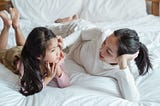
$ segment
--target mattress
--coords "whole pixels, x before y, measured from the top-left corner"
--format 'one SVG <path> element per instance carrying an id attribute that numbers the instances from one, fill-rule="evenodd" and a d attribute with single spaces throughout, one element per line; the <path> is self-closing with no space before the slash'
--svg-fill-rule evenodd
<path id="1" fill-rule="evenodd" d="M 100 23 L 95 23 L 96 26 L 105 29 L 111 28 L 110 29 L 128 28 L 135 29 L 138 33 L 142 42 L 148 47 L 150 56 L 151 56 L 151 60 L 153 65 L 153 70 L 148 73 L 144 76 L 140 76 L 136 81 L 137 86 L 141 96 L 141 100 L 138 102 L 134 102 L 126 100 L 122 98 L 119 90 L 117 82 L 113 79 L 108 77 L 93 76 L 85 72 L 84 68 L 75 63 L 71 58 L 67 57 L 65 61 L 65 66 L 71 80 L 71 86 L 64 88 L 59 88 L 55 86 L 54 82 L 52 82 L 44 89 L 39 93 L 26 97 L 19 93 L 19 77 L 6 68 L 1 64 L 0 65 L 0 106 L 58 106 L 159 106 L 160 104 L 160 76 L 159 78 L 160 72 L 160 55 L 159 57 L 160 51 L 160 18 L 150 15 L 140 18 L 127 21 L 106 22 Z M 38 24 L 28 20 L 20 20 L 21 29 L 25 36 L 26 37 L 33 28 L 37 26 L 47 26 L 39 22 Z M 7 47 L 11 47 L 15 45 L 14 37 L 14 33 L 13 29 L 10 30 L 9 41 Z M 0 20 L 0 27 L 2 30 L 2 23 Z"/>

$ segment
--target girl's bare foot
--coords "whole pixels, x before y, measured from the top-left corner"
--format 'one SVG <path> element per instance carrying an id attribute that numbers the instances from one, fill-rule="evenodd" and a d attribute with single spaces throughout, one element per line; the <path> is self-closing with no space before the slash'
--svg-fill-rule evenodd
<path id="1" fill-rule="evenodd" d="M 0 16 L 2 19 L 4 24 L 4 28 L 5 27 L 9 28 L 12 24 L 12 20 L 8 18 L 6 13 L 4 12 L 6 11 L 0 11 Z"/>
<path id="2" fill-rule="evenodd" d="M 20 14 L 18 10 L 14 8 L 9 8 L 9 11 L 11 15 L 12 23 L 13 28 L 15 28 L 19 27 L 19 20 Z"/>
<path id="3" fill-rule="evenodd" d="M 58 19 L 54 22 L 57 23 L 63 23 L 68 22 L 72 20 L 72 17 L 67 17 L 62 19 Z"/>
<path id="4" fill-rule="evenodd" d="M 75 20 L 79 19 L 79 17 L 76 13 L 75 15 L 73 15 L 72 19 Z"/>
<path id="5" fill-rule="evenodd" d="M 74 20 L 76 20 L 80 17 L 77 15 L 73 15 L 73 16 L 60 19 L 58 19 L 54 22 L 57 23 L 61 23 L 70 22 Z"/>

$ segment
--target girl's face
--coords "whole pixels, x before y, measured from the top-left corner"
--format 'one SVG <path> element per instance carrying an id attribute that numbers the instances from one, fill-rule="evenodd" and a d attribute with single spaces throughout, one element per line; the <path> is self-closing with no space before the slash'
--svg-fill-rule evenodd
<path id="1" fill-rule="evenodd" d="M 112 64 L 117 63 L 116 59 L 117 57 L 118 47 L 118 43 L 117 38 L 113 35 L 115 34 L 112 34 L 106 38 L 102 44 L 100 49 L 99 56 L 100 60 L 101 60 L 107 63 Z"/>
<path id="2" fill-rule="evenodd" d="M 58 43 L 58 39 L 57 38 L 53 38 L 48 41 L 48 45 L 46 49 L 46 54 L 44 58 L 44 61 L 47 63 L 53 63 L 53 64 L 57 63 L 60 59 L 60 53 L 62 52 L 60 48 Z"/>

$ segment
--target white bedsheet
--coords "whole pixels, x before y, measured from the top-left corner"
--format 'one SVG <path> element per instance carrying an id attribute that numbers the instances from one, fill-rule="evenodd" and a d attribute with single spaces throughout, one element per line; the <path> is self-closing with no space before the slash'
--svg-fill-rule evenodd
<path id="1" fill-rule="evenodd" d="M 76 64 L 75 62 L 68 58 L 65 61 L 65 65 L 68 71 L 69 75 L 71 79 L 71 86 L 63 89 L 55 87 L 51 84 L 49 84 L 53 86 L 48 86 L 39 93 L 31 96 L 25 97 L 18 92 L 19 88 L 18 81 L 18 76 L 15 75 L 7 69 L 0 63 L 0 106 L 58 106 L 160 106 L 160 79 L 159 74 L 160 76 L 160 55 L 159 57 L 160 51 L 160 18 L 151 16 L 146 16 L 138 19 L 127 21 L 108 22 L 104 23 L 96 23 L 97 27 L 105 28 L 110 28 L 115 29 L 127 27 L 130 28 L 135 29 L 139 34 L 141 41 L 146 44 L 149 49 L 149 53 L 151 54 L 153 66 L 153 70 L 144 76 L 138 78 L 136 82 L 141 96 L 140 102 L 136 103 L 126 100 L 122 99 L 119 91 L 118 86 L 116 81 L 110 78 L 92 76 L 86 73 L 83 68 Z M 36 24 L 30 21 L 24 20 L 20 22 L 23 32 L 26 36 L 30 32 L 33 27 L 38 26 L 45 26 L 40 23 Z M 14 36 L 13 30 L 11 30 L 9 39 L 9 43 L 8 47 L 15 46 Z M 0 21 L 0 28 L 2 28 L 2 25 Z"/>

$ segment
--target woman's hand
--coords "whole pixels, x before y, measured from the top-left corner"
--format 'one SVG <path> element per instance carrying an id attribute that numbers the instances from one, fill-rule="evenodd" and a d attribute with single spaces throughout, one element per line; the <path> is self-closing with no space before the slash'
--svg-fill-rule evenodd
<path id="1" fill-rule="evenodd" d="M 139 53 L 139 51 L 134 54 L 124 54 L 118 57 L 117 56 L 117 61 L 119 65 L 120 69 L 124 69 L 128 67 L 127 66 L 128 61 L 134 60 L 138 55 Z"/>

